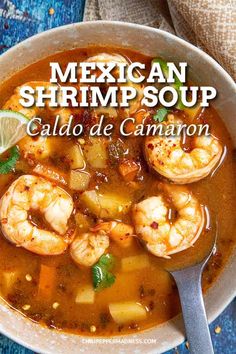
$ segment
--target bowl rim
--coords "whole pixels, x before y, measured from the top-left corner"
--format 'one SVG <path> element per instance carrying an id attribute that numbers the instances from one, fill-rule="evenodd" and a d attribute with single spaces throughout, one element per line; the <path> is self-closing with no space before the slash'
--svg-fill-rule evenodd
<path id="1" fill-rule="evenodd" d="M 139 28 L 137 29 L 153 32 L 159 33 L 172 39 L 178 43 L 178 42 L 186 45 L 194 51 L 198 52 L 201 55 L 220 71 L 220 73 L 224 75 L 236 91 L 236 83 L 230 75 L 214 58 L 204 51 L 191 43 L 181 38 L 176 35 L 166 31 L 156 28 L 144 25 L 126 22 L 121 21 L 101 20 L 95 20 L 89 21 L 77 22 L 55 27 L 33 35 L 16 44 L 2 53 L 0 56 L 1 59 L 8 55 L 13 53 L 19 49 L 22 46 L 33 40 L 34 41 L 38 39 L 58 31 L 65 29 L 72 28 L 76 26 L 83 27 L 94 25 L 100 27 L 98 26 L 111 25 L 116 25 L 122 27 Z"/>
<path id="2" fill-rule="evenodd" d="M 184 45 L 194 52 L 199 54 L 201 56 L 212 66 L 217 69 L 220 74 L 231 88 L 234 93 L 236 93 L 236 84 L 233 79 L 225 69 L 213 58 L 208 54 L 199 48 L 183 39 L 171 33 L 156 28 L 143 25 L 126 22 L 116 21 L 106 21 L 101 20 L 97 21 L 78 22 L 65 25 L 50 29 L 47 30 L 29 37 L 10 48 L 0 55 L 0 66 L 2 61 L 10 55 L 14 55 L 20 48 L 32 43 L 34 46 L 38 39 L 46 38 L 48 35 L 51 36 L 56 32 L 60 31 L 73 29 L 75 27 L 91 27 L 113 26 L 137 29 L 141 31 L 145 31 L 151 34 L 159 34 L 164 37 L 172 39 L 176 44 L 180 43 Z M 236 294 L 236 286 L 231 288 L 227 295 L 218 307 L 208 318 L 210 324 L 228 305 L 233 299 Z M 40 352 L 40 343 L 37 347 L 28 343 L 23 339 L 20 338 L 19 334 L 15 333 L 10 333 L 2 327 L 1 329 L 1 333 L 23 346 L 34 351 L 36 350 Z M 166 351 L 182 343 L 184 338 L 180 332 L 179 334 L 170 344 L 169 342 L 163 350 Z M 180 319 L 183 315 L 179 315 L 167 322 L 175 323 L 176 319 Z M 165 324 L 162 324 L 140 332 L 141 333 L 147 332 Z M 6 79 L 10 79 L 18 70 L 9 75 Z M 156 348 L 146 353 L 157 353 Z M 214 288 L 215 282 L 212 287 L 208 290 L 208 294 Z M 40 60 L 48 56 L 43 56 L 38 59 Z M 60 50 L 54 53 L 62 52 Z M 226 261 L 228 265 L 230 260 Z M 31 321 L 27 318 L 24 318 L 28 321 Z M 126 46 L 120 45 L 121 48 Z M 224 269 L 225 270 L 227 268 L 227 264 Z M 28 65 L 23 66 L 27 67 Z M 5 81 L 5 77 L 3 81 Z"/>

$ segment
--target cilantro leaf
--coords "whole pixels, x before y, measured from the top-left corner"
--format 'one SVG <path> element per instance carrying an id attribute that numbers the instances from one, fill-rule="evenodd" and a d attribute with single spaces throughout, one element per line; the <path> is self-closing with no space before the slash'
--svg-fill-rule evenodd
<path id="1" fill-rule="evenodd" d="M 108 254 L 101 256 L 99 260 L 92 268 L 92 272 L 93 286 L 96 291 L 98 291 L 111 286 L 115 281 L 116 277 L 109 271 L 113 268 L 114 264 L 114 259 L 113 255 L 109 254 Z"/>
<path id="2" fill-rule="evenodd" d="M 10 151 L 10 155 L 8 159 L 4 161 L 0 161 L 0 174 L 6 174 L 12 171 L 14 168 L 18 159 L 19 159 L 20 155 L 18 148 L 15 146 L 13 147 L 12 147 Z"/>
<path id="3" fill-rule="evenodd" d="M 157 122 L 161 123 L 165 120 L 167 115 L 169 111 L 169 110 L 163 107 L 163 108 L 158 109 L 156 113 L 153 117 L 153 120 Z"/>

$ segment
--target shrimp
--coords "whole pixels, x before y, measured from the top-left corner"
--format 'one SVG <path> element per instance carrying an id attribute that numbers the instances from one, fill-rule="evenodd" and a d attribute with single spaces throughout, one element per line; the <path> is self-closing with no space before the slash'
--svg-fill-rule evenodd
<path id="1" fill-rule="evenodd" d="M 49 94 L 49 88 L 53 86 L 50 82 L 38 81 L 31 81 L 19 86 L 15 89 L 14 93 L 7 101 L 4 105 L 2 109 L 8 110 L 12 110 L 20 113 L 24 115 L 29 119 L 36 118 L 43 108 L 38 107 L 34 106 L 27 108 L 23 107 L 20 102 L 21 97 L 20 92 L 21 88 L 25 86 L 29 86 L 34 89 L 38 86 L 45 87 Z M 19 146 L 24 158 L 26 158 L 29 156 L 34 156 L 38 160 L 42 160 L 50 156 L 51 152 L 51 148 L 50 139 L 47 137 L 43 137 L 33 138 L 29 136 L 25 136 L 19 143 Z M 71 110 L 67 108 L 51 108 L 46 101 L 46 109 L 51 112 L 55 112 L 53 113 L 60 116 L 60 124 L 68 122 L 69 118 L 71 114 Z"/>
<path id="2" fill-rule="evenodd" d="M 163 136 L 150 136 L 145 139 L 144 152 L 146 159 L 150 166 L 157 172 L 177 184 L 185 184 L 195 182 L 204 178 L 210 174 L 220 160 L 223 151 L 222 147 L 217 138 L 212 135 L 207 136 L 203 135 L 194 137 L 192 139 L 192 147 L 190 152 L 184 151 L 181 145 L 181 135 L 169 136 L 171 137 Z M 182 123 L 181 121 L 176 119 L 171 113 L 168 117 L 168 122 L 165 122 L 166 124 L 171 123 Z"/>
<path id="3" fill-rule="evenodd" d="M 90 232 L 86 232 L 88 233 L 83 233 L 76 236 L 72 243 L 70 247 L 70 254 L 73 260 L 78 264 L 84 266 L 89 267 L 95 264 L 104 253 L 109 246 L 109 238 L 107 235 L 97 234 Z"/>
<path id="4" fill-rule="evenodd" d="M 22 156 L 26 159 L 29 157 L 38 160 L 43 160 L 50 156 L 51 152 L 51 147 L 50 140 L 49 138 L 40 136 L 36 138 L 33 138 L 27 135 L 22 139 L 19 141 L 18 145 L 20 149 Z"/>
<path id="5" fill-rule="evenodd" d="M 134 234 L 134 228 L 130 225 L 115 221 L 110 221 L 106 222 L 102 222 L 96 225 L 95 227 L 91 228 L 91 231 L 95 232 L 99 232 L 101 234 L 105 234 L 107 235 L 120 246 L 126 248 L 126 247 L 130 247 L 132 243 Z"/>
<path id="6" fill-rule="evenodd" d="M 108 64 L 106 63 L 124 64 L 129 65 L 129 63 L 123 56 L 116 54 L 115 56 L 114 54 L 100 53 L 100 54 L 90 57 L 85 61 L 88 62 L 103 63 Z M 137 93 L 136 98 L 131 101 L 129 107 L 129 108 L 124 110 L 127 116 L 129 116 L 135 113 L 140 107 L 140 103 L 143 96 L 143 87 L 142 85 L 131 82 L 127 77 L 126 80 L 126 84 L 122 84 L 130 87 L 134 87 Z M 117 112 L 115 108 L 111 107 L 99 107 L 94 111 L 97 113 L 109 114 L 111 116 L 117 117 Z M 113 69 L 112 74 L 115 78 L 119 78 L 119 70 L 118 66 L 117 66 Z M 139 73 L 135 73 L 136 77 Z M 118 84 L 118 85 L 123 86 L 119 84 Z"/>
<path id="7" fill-rule="evenodd" d="M 42 255 L 57 255 L 63 253 L 72 239 L 71 231 L 68 226 L 68 222 L 73 210 L 73 202 L 71 196 L 61 188 L 42 178 L 31 175 L 23 175 L 13 182 L 1 199 L 0 204 L 0 216 L 2 232 L 5 238 L 17 246 L 22 247 L 34 253 Z M 30 221 L 30 212 L 40 212 L 45 220 L 46 224 L 45 228 L 40 228 Z M 46 230 L 47 224 L 50 230 Z"/>
<path id="8" fill-rule="evenodd" d="M 192 246 L 201 234 L 205 223 L 204 209 L 193 194 L 184 187 L 172 185 L 164 185 L 162 188 L 163 193 L 148 198 L 133 206 L 132 214 L 135 228 L 137 235 L 146 245 L 148 251 L 159 257 L 169 258 L 169 255 L 182 251 Z M 173 207 L 177 213 L 177 215 L 172 221 L 170 215 Z M 167 203 L 169 199 L 171 205 Z"/>

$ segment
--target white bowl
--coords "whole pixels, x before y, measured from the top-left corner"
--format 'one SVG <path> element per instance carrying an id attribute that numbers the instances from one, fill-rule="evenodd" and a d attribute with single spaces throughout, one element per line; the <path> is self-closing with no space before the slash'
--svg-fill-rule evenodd
<path id="1" fill-rule="evenodd" d="M 205 53 L 192 45 L 166 32 L 152 28 L 138 25 L 118 22 L 99 22 L 92 22 L 73 24 L 50 30 L 27 39 L 4 53 L 0 58 L 0 80 L 3 81 L 19 70 L 43 58 L 58 52 L 95 44 L 116 46 L 134 49 L 154 57 L 158 55 L 175 62 L 186 61 L 190 67 L 189 77 L 199 84 L 206 84 L 215 87 L 218 91 L 218 97 L 214 104 L 226 124 L 230 129 L 232 137 L 236 146 L 236 126 L 235 122 L 236 102 L 235 98 L 236 88 L 234 81 L 218 63 Z M 7 336 L 19 343 L 37 352 L 44 353 L 95 353 L 130 353 L 161 353 L 178 345 L 185 339 L 181 315 L 161 325 L 137 334 L 123 336 L 122 339 L 134 340 L 133 344 L 111 343 L 113 344 L 95 343 L 90 344 L 85 342 L 86 337 L 64 333 L 47 329 L 27 319 L 1 302 L 0 307 L 0 331 Z M 209 322 L 213 321 L 224 309 L 234 297 L 236 292 L 236 281 L 235 272 L 236 258 L 234 254 L 223 271 L 208 292 L 205 298 L 206 308 Z M 156 339 L 156 343 L 150 344 L 141 344 L 137 341 L 149 339 Z"/>

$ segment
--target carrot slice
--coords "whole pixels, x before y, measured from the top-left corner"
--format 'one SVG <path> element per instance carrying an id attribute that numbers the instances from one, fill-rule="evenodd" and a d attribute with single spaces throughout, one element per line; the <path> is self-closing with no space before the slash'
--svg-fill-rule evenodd
<path id="1" fill-rule="evenodd" d="M 55 287 L 56 273 L 56 268 L 47 266 L 48 265 L 41 264 L 39 279 L 38 293 L 38 297 L 41 297 L 46 299 L 50 299 L 51 296 L 54 288 Z"/>
<path id="2" fill-rule="evenodd" d="M 134 180 L 140 168 L 139 164 L 133 160 L 124 159 L 126 160 L 122 160 L 119 164 L 119 171 L 125 181 L 129 182 Z"/>

